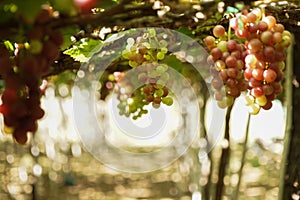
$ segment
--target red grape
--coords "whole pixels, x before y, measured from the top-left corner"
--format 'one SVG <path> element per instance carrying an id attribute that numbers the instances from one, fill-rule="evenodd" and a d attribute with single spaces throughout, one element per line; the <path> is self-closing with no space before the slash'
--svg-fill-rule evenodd
<path id="1" fill-rule="evenodd" d="M 75 6 L 83 13 L 90 13 L 92 8 L 93 8 L 97 5 L 98 1 L 99 0 L 73 0 Z"/>
<path id="2" fill-rule="evenodd" d="M 269 83 L 275 81 L 276 77 L 277 77 L 277 73 L 273 70 L 272 69 L 268 69 L 264 71 L 263 76 L 265 81 Z"/>

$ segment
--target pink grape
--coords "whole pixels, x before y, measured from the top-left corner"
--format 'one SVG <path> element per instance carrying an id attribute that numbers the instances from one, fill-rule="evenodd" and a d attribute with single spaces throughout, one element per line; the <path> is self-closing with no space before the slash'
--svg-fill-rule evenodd
<path id="1" fill-rule="evenodd" d="M 256 68 L 252 70 L 252 74 L 253 78 L 255 78 L 257 80 L 262 81 L 264 79 L 263 72 L 264 74 L 264 70 L 260 68 Z"/>
<path id="2" fill-rule="evenodd" d="M 269 83 L 270 83 L 276 80 L 277 74 L 274 70 L 270 69 L 268 69 L 264 71 L 263 76 L 265 81 Z"/>
<path id="3" fill-rule="evenodd" d="M 265 31 L 261 34 L 260 38 L 263 43 L 267 45 L 272 45 L 273 43 L 273 35 L 271 31 Z"/>
<path id="4" fill-rule="evenodd" d="M 236 50 L 237 42 L 236 40 L 229 40 L 226 45 L 228 51 L 232 52 L 232 51 Z"/>
<path id="5" fill-rule="evenodd" d="M 264 31 L 268 30 L 268 24 L 267 23 L 263 21 L 259 21 L 258 24 L 258 28 L 260 32 L 264 32 Z"/>
<path id="6" fill-rule="evenodd" d="M 255 38 L 256 39 L 251 39 L 248 44 L 247 46 L 251 53 L 254 53 L 258 51 L 262 48 L 262 43 L 259 39 Z"/>
<path id="7" fill-rule="evenodd" d="M 216 25 L 213 29 L 213 35 L 218 38 L 224 36 L 225 34 L 225 28 L 221 25 Z"/>
<path id="8" fill-rule="evenodd" d="M 263 91 L 262 87 L 253 87 L 251 90 L 251 95 L 252 95 L 256 98 L 262 96 L 264 94 Z"/>
<path id="9" fill-rule="evenodd" d="M 234 68 L 236 66 L 237 62 L 237 61 L 236 57 L 232 56 L 228 56 L 225 61 L 226 65 L 230 68 Z"/>

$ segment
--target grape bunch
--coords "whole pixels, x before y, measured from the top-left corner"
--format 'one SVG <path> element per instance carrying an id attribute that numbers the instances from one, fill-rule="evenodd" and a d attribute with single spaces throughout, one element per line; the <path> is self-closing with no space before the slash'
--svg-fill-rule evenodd
<path id="1" fill-rule="evenodd" d="M 59 57 L 60 50 L 60 46 L 63 42 L 63 37 L 59 30 L 52 30 L 47 28 L 42 24 L 51 19 L 51 9 L 48 7 L 44 7 L 36 19 L 36 21 L 26 35 L 26 41 L 17 44 L 14 53 L 8 50 L 5 45 L 0 46 L 0 73 L 5 85 L 5 89 L 1 97 L 2 103 L 0 106 L 0 112 L 2 113 L 4 121 L 4 132 L 11 133 L 16 141 L 21 144 L 25 144 L 28 139 L 27 133 L 30 132 L 34 133 L 38 129 L 37 120 L 43 118 L 44 112 L 40 105 L 41 105 L 40 99 L 42 95 L 41 87 L 41 78 L 49 72 L 51 63 Z"/>
<path id="2" fill-rule="evenodd" d="M 245 39 L 246 56 L 245 59 L 245 69 L 244 76 L 248 83 L 249 94 L 245 98 L 247 107 L 248 105 L 250 114 L 257 114 L 260 110 L 260 108 L 267 110 L 272 107 L 272 102 L 282 91 L 282 87 L 281 83 L 283 78 L 283 74 L 285 67 L 286 48 L 291 44 L 291 35 L 289 31 L 285 30 L 284 26 L 276 21 L 276 20 L 272 15 L 264 16 L 260 9 L 255 9 L 250 12 L 238 15 L 230 20 L 230 25 L 235 31 L 237 37 Z"/>
<path id="3" fill-rule="evenodd" d="M 161 103 L 169 106 L 173 104 L 173 99 L 170 97 L 168 88 L 165 86 L 169 80 L 168 66 L 161 61 L 165 58 L 165 56 L 168 51 L 167 46 L 167 41 L 165 40 L 156 33 L 154 29 L 149 29 L 149 32 L 140 37 L 135 38 L 128 38 L 126 47 L 122 52 L 122 57 L 126 60 L 128 60 L 128 65 L 133 68 L 131 71 L 132 76 L 124 78 L 125 80 L 119 82 L 118 98 L 121 102 L 118 106 L 120 110 L 120 114 L 124 114 L 126 117 L 133 113 L 133 120 L 148 112 L 143 107 L 151 103 L 154 108 L 159 108 Z M 134 86 L 139 86 L 133 93 Z M 128 88 L 123 90 L 122 94 L 122 88 Z"/>
<path id="4" fill-rule="evenodd" d="M 218 25 L 213 28 L 213 36 L 207 36 L 204 41 L 210 53 L 207 60 L 210 65 L 211 63 L 211 71 L 213 78 L 212 85 L 215 90 L 214 96 L 218 103 L 219 107 L 224 108 L 232 105 L 235 98 L 239 97 L 241 93 L 247 89 L 247 83 L 244 79 L 243 75 L 245 51 L 245 47 L 236 40 L 232 39 L 228 41 L 224 26 Z"/>

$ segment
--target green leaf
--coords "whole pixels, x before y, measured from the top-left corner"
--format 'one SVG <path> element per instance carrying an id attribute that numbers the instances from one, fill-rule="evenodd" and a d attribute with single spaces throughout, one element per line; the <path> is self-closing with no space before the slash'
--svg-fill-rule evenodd
<path id="1" fill-rule="evenodd" d="M 88 39 L 89 38 L 86 38 L 82 39 L 73 45 L 73 47 L 64 51 L 64 54 L 69 55 L 77 61 L 82 62 L 88 62 L 92 55 L 97 52 L 101 49 L 103 45 L 102 41 L 98 40 Z"/>
<path id="2" fill-rule="evenodd" d="M 226 13 L 235 13 L 239 11 L 237 8 L 231 6 L 227 6 Z"/>
<path id="3" fill-rule="evenodd" d="M 14 46 L 13 45 L 10 41 L 6 40 L 5 42 L 4 40 L 4 44 L 8 50 L 9 49 L 10 51 L 14 51 Z"/>
<path id="4" fill-rule="evenodd" d="M 194 37 L 193 33 L 188 27 L 182 26 L 178 28 L 178 30 L 179 32 L 184 34 L 188 36 L 193 38 Z"/>

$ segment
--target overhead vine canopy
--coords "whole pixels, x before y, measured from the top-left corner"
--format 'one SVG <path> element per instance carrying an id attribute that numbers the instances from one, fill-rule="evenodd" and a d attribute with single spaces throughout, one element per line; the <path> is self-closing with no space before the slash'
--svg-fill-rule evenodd
<path id="1" fill-rule="evenodd" d="M 51 79 L 54 75 L 61 75 L 67 70 L 72 75 L 63 81 L 72 81 L 79 67 L 89 59 L 89 53 L 98 45 L 114 34 L 131 28 L 152 27 L 161 27 L 176 30 L 193 38 L 204 46 L 203 38 L 212 33 L 212 28 L 218 25 L 228 28 L 229 20 L 237 13 L 252 9 L 258 6 L 263 7 L 263 15 L 271 15 L 288 30 L 299 31 L 299 15 L 297 1 L 288 3 L 282 1 L 267 3 L 257 1 L 239 2 L 189 1 L 132 1 L 128 0 L 120 1 L 99 1 L 95 0 L 79 1 L 62 1 L 54 0 L 50 1 L 34 0 L 24 2 L 20 0 L 10 1 L 0 1 L 0 11 L 1 19 L 0 23 L 1 55 L 1 67 L 2 85 L 5 89 L 2 96 L 3 103 L 1 108 L 6 126 L 6 132 L 12 132 L 16 140 L 20 143 L 25 143 L 27 139 L 27 131 L 34 132 L 37 128 L 37 121 L 45 114 L 40 107 L 40 98 L 47 82 L 41 85 L 41 80 L 62 80 L 57 76 Z M 190 72 L 185 72 L 189 63 L 177 64 L 182 63 L 179 58 L 172 54 L 173 43 L 172 38 L 166 39 L 158 39 L 159 47 L 165 49 L 154 52 L 147 52 L 148 46 L 143 44 L 150 44 L 152 39 L 151 37 L 143 40 L 141 45 L 130 45 L 139 42 L 134 40 L 126 45 L 139 50 L 140 54 L 136 55 L 129 53 L 117 60 L 111 63 L 109 67 L 105 69 L 105 76 L 101 76 L 101 82 L 107 86 L 101 88 L 101 98 L 104 99 L 111 89 L 119 76 L 116 72 L 121 73 L 138 65 L 151 61 L 152 70 L 159 69 L 158 75 L 148 71 L 143 72 L 144 76 L 153 76 L 149 80 L 145 77 L 138 77 L 151 85 L 134 95 L 139 106 L 128 105 L 124 102 L 119 105 L 122 113 L 127 115 L 131 113 L 140 112 L 136 116 L 146 113 L 142 106 L 151 103 L 158 106 L 161 102 L 171 106 L 173 100 L 168 95 L 168 89 L 162 85 L 168 80 L 167 68 L 162 65 L 152 63 L 163 60 L 181 73 L 190 77 L 195 83 L 203 78 L 197 76 L 193 78 L 193 67 L 189 68 Z M 116 42 L 112 42 L 101 46 L 101 51 L 114 45 L 121 45 Z M 235 98 L 239 93 L 229 90 L 228 92 Z M 152 82 L 164 78 L 164 82 Z M 154 33 L 154 38 L 163 37 Z M 229 39 L 231 33 L 227 33 Z M 156 60 L 151 59 L 154 55 Z M 260 103 L 263 107 L 265 103 Z"/>

